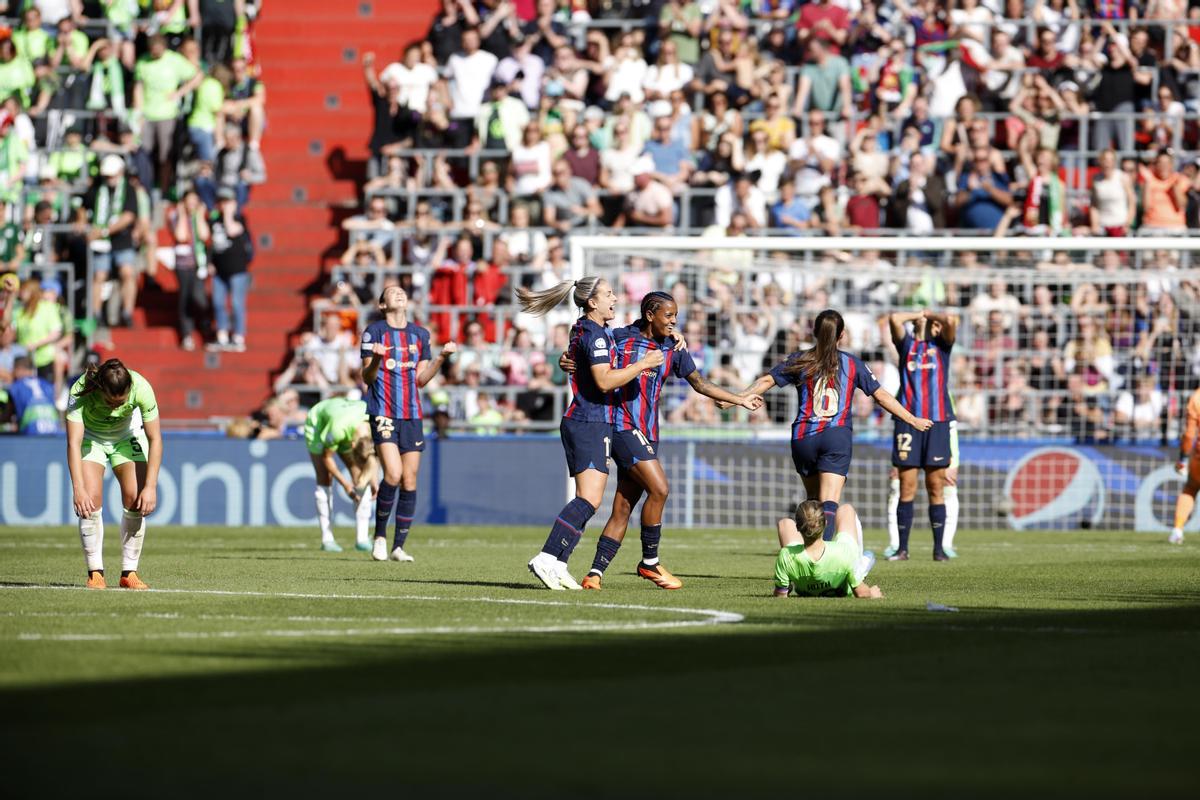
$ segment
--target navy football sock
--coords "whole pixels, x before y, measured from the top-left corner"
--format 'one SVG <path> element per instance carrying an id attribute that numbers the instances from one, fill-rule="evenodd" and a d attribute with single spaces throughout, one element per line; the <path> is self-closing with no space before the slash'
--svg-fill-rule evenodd
<path id="1" fill-rule="evenodd" d="M 565 560 L 564 555 L 568 558 L 582 535 L 582 531 L 595 512 L 595 508 L 583 498 L 576 497 L 567 504 L 558 515 L 543 547 L 542 552 L 552 555 L 561 560 Z"/>
<path id="2" fill-rule="evenodd" d="M 396 512 L 396 525 L 393 544 L 393 549 L 404 546 L 415 514 L 417 491 L 400 490 L 397 495 Z"/>
<path id="3" fill-rule="evenodd" d="M 946 506 L 943 504 L 930 504 L 928 510 L 933 533 L 934 549 L 935 553 L 943 553 L 943 537 L 946 519 Z"/>
<path id="4" fill-rule="evenodd" d="M 386 539 L 388 526 L 390 522 L 395 501 L 395 497 L 398 487 L 383 480 L 380 484 L 376 502 L 375 537 L 382 537 Z"/>
<path id="5" fill-rule="evenodd" d="M 596 553 L 589 574 L 595 574 L 602 575 L 616 557 L 622 542 L 602 535 L 598 539 L 596 549 Z"/>
<path id="6" fill-rule="evenodd" d="M 656 525 L 643 525 L 641 529 L 642 561 L 646 565 L 651 566 L 658 563 L 658 549 L 661 537 L 661 524 Z"/>
<path id="7" fill-rule="evenodd" d="M 899 535 L 899 550 L 907 551 L 914 513 L 913 508 L 913 501 L 905 501 L 901 500 L 898 505 L 897 510 L 897 523 Z M 943 507 L 943 523 L 944 521 L 944 505 Z"/>
<path id="8" fill-rule="evenodd" d="M 824 541 L 832 541 L 836 535 L 836 516 L 838 508 L 838 503 L 833 501 L 822 501 L 822 507 L 825 518 L 825 530 L 823 536 Z"/>

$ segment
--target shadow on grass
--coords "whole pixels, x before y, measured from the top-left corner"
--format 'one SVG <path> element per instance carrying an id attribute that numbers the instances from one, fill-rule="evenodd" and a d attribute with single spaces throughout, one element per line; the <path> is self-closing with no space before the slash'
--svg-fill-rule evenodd
<path id="1" fill-rule="evenodd" d="M 14 796 L 118 785 L 129 779 L 133 752 L 138 794 L 180 797 L 339 793 L 359 788 L 425 796 L 550 797 L 776 797 L 800 780 L 805 790 L 888 796 L 1053 794 L 1097 796 L 1190 792 L 1195 777 L 1192 720 L 1200 710 L 1200 695 L 1154 679 L 1167 664 L 1192 664 L 1200 657 L 1199 605 L 1114 611 L 932 614 L 866 606 L 852 617 L 835 612 L 832 602 L 777 601 L 770 614 L 748 614 L 747 623 L 787 625 L 776 632 L 736 625 L 687 633 L 404 637 L 336 642 L 312 638 L 222 643 L 207 651 L 191 641 L 168 653 L 142 642 L 147 657 L 236 660 L 261 670 L 194 675 L 0 691 L 0 747 L 7 757 L 6 784 Z M 854 747 L 816 747 L 844 735 L 853 737 Z M 655 781 L 643 782 L 646 764 L 654 765 Z M 466 581 L 471 586 L 533 587 Z"/>

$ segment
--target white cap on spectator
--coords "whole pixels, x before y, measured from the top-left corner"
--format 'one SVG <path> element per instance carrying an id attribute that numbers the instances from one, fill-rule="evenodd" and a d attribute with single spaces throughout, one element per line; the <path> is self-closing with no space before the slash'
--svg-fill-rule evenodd
<path id="1" fill-rule="evenodd" d="M 102 159 L 100 167 L 100 174 L 105 177 L 111 177 L 121 175 L 125 169 L 125 162 L 121 157 L 114 154 L 109 154 Z"/>
<path id="2" fill-rule="evenodd" d="M 596 106 L 588 106 L 583 115 L 585 119 L 604 120 L 606 115 L 602 109 Z"/>
<path id="3" fill-rule="evenodd" d="M 653 159 L 647 155 L 642 155 L 636 160 L 631 169 L 631 173 L 635 177 L 640 175 L 653 173 L 655 165 Z"/>

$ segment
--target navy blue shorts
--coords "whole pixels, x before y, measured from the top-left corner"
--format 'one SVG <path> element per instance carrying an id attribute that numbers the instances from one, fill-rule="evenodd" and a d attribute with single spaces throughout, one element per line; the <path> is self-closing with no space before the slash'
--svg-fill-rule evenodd
<path id="1" fill-rule="evenodd" d="M 646 438 L 640 431 L 616 431 L 613 450 L 614 459 L 621 470 L 628 470 L 638 463 L 657 460 L 658 441 Z"/>
<path id="2" fill-rule="evenodd" d="M 899 468 L 915 468 L 936 469 L 949 467 L 951 463 L 951 422 L 933 422 L 933 427 L 927 432 L 918 431 L 906 423 L 896 419 L 893 439 L 892 458 L 892 465 Z"/>
<path id="3" fill-rule="evenodd" d="M 846 476 L 849 470 L 852 454 L 852 430 L 844 425 L 827 429 L 819 433 L 799 439 L 793 439 L 791 443 L 792 458 L 796 469 L 800 476 L 806 478 L 818 473 L 832 473 Z"/>
<path id="4" fill-rule="evenodd" d="M 386 443 L 396 445 L 401 453 L 414 452 L 422 452 L 425 448 L 423 424 L 421 419 L 405 419 L 382 416 L 370 416 L 369 419 L 374 443 L 378 445 Z"/>
<path id="5" fill-rule="evenodd" d="M 613 429 L 610 422 L 587 422 L 564 417 L 560 424 L 561 439 L 570 475 L 574 476 L 589 469 L 595 470 L 608 474 L 608 461 L 613 439 Z"/>

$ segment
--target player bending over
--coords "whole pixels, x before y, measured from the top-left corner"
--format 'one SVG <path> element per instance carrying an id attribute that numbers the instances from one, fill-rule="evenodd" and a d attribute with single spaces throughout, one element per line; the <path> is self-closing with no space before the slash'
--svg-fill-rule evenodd
<path id="1" fill-rule="evenodd" d="M 409 563 L 415 559 L 403 550 L 415 515 L 418 476 L 424 444 L 423 419 L 420 391 L 440 370 L 446 358 L 457 350 L 455 342 L 446 342 L 436 359 L 432 358 L 429 331 L 407 319 L 408 296 L 402 288 L 391 285 L 382 291 L 378 304 L 384 318 L 370 325 L 362 334 L 363 381 L 369 388 L 367 411 L 377 456 L 383 467 L 384 477 L 378 488 L 372 559 L 379 561 L 388 560 L 387 531 L 394 509 L 396 522 L 390 560 Z"/>
<path id="2" fill-rule="evenodd" d="M 1172 544 L 1182 544 L 1184 539 L 1183 529 L 1194 510 L 1197 491 L 1200 490 L 1200 453 L 1197 448 L 1200 431 L 1200 388 L 1193 392 L 1186 406 L 1186 418 L 1185 429 L 1180 441 L 1180 449 L 1176 467 L 1177 473 L 1187 481 L 1177 497 L 1175 512 L 1174 526 L 1168 540 Z"/>
<path id="3" fill-rule="evenodd" d="M 106 589 L 103 561 L 103 481 L 106 464 L 110 465 L 119 484 L 124 509 L 121 524 L 122 555 L 121 588 L 149 589 L 137 574 L 145 533 L 145 517 L 155 510 L 157 499 L 156 489 L 163 452 L 158 406 L 152 387 L 140 374 L 129 370 L 117 359 L 110 359 L 100 365 L 91 365 L 71 388 L 67 414 L 67 460 L 72 483 L 74 509 L 79 518 L 79 531 L 88 575 L 86 586 L 92 589 Z M 135 408 L 140 412 L 143 430 L 133 431 L 132 420 Z"/>
<path id="4" fill-rule="evenodd" d="M 315 498 L 321 537 L 321 550 L 328 552 L 341 552 L 342 548 L 335 542 L 332 523 L 333 511 L 332 481 L 337 480 L 356 507 L 356 550 L 370 551 L 369 533 L 378 465 L 375 457 L 367 412 L 367 402 L 335 397 L 318 402 L 308 413 L 304 428 L 305 441 L 316 476 Z M 335 461 L 336 453 L 351 472 L 348 478 L 339 470 Z"/>
<path id="5" fill-rule="evenodd" d="M 642 370 L 636 379 L 619 391 L 614 424 L 613 456 L 618 466 L 618 485 L 610 517 L 598 542 L 592 566 L 582 584 L 585 589 L 600 590 L 604 572 L 615 558 L 625 535 L 632 510 L 643 496 L 647 495 L 641 514 L 642 559 L 637 567 L 637 574 L 664 589 L 680 589 L 683 582 L 666 570 L 659 561 L 662 515 L 669 491 L 667 477 L 659 460 L 658 423 L 660 394 L 668 377 L 686 380 L 695 391 L 713 399 L 755 410 L 763 404 L 759 395 L 737 395 L 714 385 L 700 374 L 689 352 L 675 336 L 678 307 L 673 297 L 666 292 L 656 291 L 646 295 L 641 303 L 639 320 L 634 324 L 614 331 L 618 367 L 631 365 L 655 352 L 661 352 L 664 358 L 661 364 Z M 574 369 L 574 365 L 566 361 L 565 366 Z"/>
<path id="6" fill-rule="evenodd" d="M 932 420 L 932 427 L 926 431 L 919 430 L 898 417 L 894 422 L 892 465 L 898 470 L 899 490 L 897 509 L 897 544 L 884 555 L 891 561 L 908 560 L 908 542 L 913 520 L 913 503 L 917 490 L 917 470 L 923 468 L 929 501 L 928 510 L 933 536 L 933 560 L 946 561 L 952 556 L 945 552 L 943 539 L 947 516 L 945 500 L 946 472 L 953 458 L 951 439 L 955 416 L 949 390 L 951 353 L 956 337 L 956 321 L 948 316 L 926 310 L 919 312 L 892 313 L 889 318 L 892 339 L 899 356 L 900 387 L 897 399 L 912 415 Z M 912 334 L 907 331 L 906 324 L 912 322 Z"/>
<path id="7" fill-rule="evenodd" d="M 816 500 L 806 500 L 798 505 L 794 519 L 784 518 L 778 521 L 777 527 L 781 549 L 775 565 L 775 597 L 786 597 L 790 593 L 804 597 L 833 597 L 852 596 L 864 599 L 877 599 L 883 596 L 879 587 L 866 585 L 863 580 L 875 562 L 871 551 L 863 552 L 862 526 L 853 506 L 842 504 L 835 515 L 836 535 L 832 541 L 824 541 L 825 515 L 822 503 Z"/>

